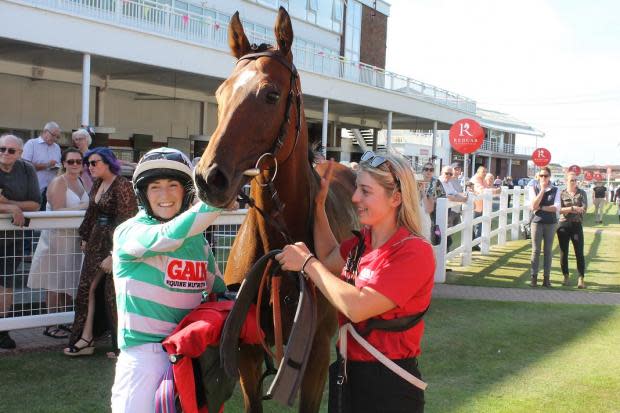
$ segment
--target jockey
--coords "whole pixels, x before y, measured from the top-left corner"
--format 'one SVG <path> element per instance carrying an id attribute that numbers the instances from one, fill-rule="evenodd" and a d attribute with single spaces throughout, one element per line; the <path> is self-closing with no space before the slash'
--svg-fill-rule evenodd
<path id="1" fill-rule="evenodd" d="M 139 162 L 133 176 L 133 187 L 142 208 L 136 216 L 119 225 L 114 234 L 113 255 L 113 271 L 116 293 L 118 320 L 118 343 L 121 351 L 117 363 L 111 401 L 113 412 L 155 412 L 155 392 L 164 373 L 170 365 L 167 354 L 160 344 L 176 327 L 183 317 L 200 304 L 204 293 L 223 293 L 226 288 L 212 252 L 202 233 L 214 222 L 221 210 L 199 202 L 192 206 L 194 195 L 191 161 L 177 149 L 159 148 L 147 152 Z"/>

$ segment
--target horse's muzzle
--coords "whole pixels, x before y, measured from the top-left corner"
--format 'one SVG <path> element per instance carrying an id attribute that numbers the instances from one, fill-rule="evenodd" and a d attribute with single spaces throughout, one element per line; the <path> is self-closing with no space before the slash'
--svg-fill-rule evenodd
<path id="1" fill-rule="evenodd" d="M 194 181 L 199 199 L 210 205 L 218 207 L 224 207 L 230 204 L 236 196 L 237 192 L 230 186 L 230 181 L 225 173 L 214 163 L 204 171 L 200 171 L 198 167 L 194 169 Z"/>

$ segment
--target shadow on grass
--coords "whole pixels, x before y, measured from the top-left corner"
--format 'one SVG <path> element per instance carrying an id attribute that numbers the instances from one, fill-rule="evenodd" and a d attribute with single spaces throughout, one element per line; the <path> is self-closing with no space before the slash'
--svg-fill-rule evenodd
<path id="1" fill-rule="evenodd" d="M 610 306 L 589 306 L 586 312 L 581 306 L 451 300 L 434 300 L 432 309 L 427 317 L 424 353 L 421 359 L 421 370 L 429 384 L 426 394 L 427 404 L 427 413 L 471 412 L 480 411 L 524 412 L 599 411 L 602 406 L 576 405 L 565 408 L 563 403 L 576 403 L 571 399 L 578 392 L 606 392 L 593 385 L 593 390 L 587 387 L 574 389 L 568 397 L 563 385 L 575 375 L 583 373 L 580 364 L 587 361 L 580 355 L 552 362 L 553 354 L 561 352 L 566 348 L 579 347 L 578 341 L 591 333 L 597 325 L 611 316 L 617 310 Z M 521 380 L 542 366 L 555 369 L 549 374 L 555 378 L 548 385 L 541 383 L 548 390 L 557 387 L 557 391 L 540 391 L 535 383 L 546 380 L 541 377 L 529 377 L 524 384 Z M 607 350 L 601 348 L 601 357 L 608 357 L 609 369 L 613 369 L 612 356 L 604 356 Z M 615 374 L 611 371 L 606 372 L 603 367 L 600 375 Z M 620 382 L 614 381 L 613 388 L 620 388 Z M 498 387 L 506 394 L 496 394 Z M 603 405 L 613 400 L 597 402 Z"/>

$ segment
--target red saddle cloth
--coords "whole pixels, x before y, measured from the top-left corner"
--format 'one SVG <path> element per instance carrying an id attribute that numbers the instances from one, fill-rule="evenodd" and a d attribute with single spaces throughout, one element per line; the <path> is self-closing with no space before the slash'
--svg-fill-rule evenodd
<path id="1" fill-rule="evenodd" d="M 205 302 L 190 312 L 179 324 L 172 334 L 165 339 L 162 344 L 168 354 L 184 356 L 173 365 L 173 369 L 175 386 L 179 395 L 182 408 L 184 413 L 202 413 L 207 411 L 206 407 L 199 410 L 196 399 L 192 359 L 200 356 L 208 347 L 219 343 L 221 332 L 228 314 L 234 305 L 234 301 L 222 301 L 218 302 Z M 241 342 L 249 344 L 259 344 L 261 337 L 256 325 L 256 307 L 252 305 L 242 327 L 240 336 Z"/>

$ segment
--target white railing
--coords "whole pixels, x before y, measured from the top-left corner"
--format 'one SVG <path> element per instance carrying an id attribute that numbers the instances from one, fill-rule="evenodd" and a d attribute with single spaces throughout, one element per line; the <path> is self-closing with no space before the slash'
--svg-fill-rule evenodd
<path id="1" fill-rule="evenodd" d="M 499 198 L 499 207 L 494 211 L 494 197 L 491 189 L 486 189 L 484 194 L 476 196 L 469 196 L 466 203 L 462 204 L 448 201 L 445 197 L 437 199 L 436 209 L 436 223 L 439 227 L 441 232 L 441 239 L 439 245 L 435 246 L 436 265 L 435 282 L 444 284 L 446 277 L 446 267 L 448 261 L 460 259 L 460 265 L 466 266 L 471 264 L 472 256 L 472 247 L 479 246 L 482 255 L 488 255 L 493 239 L 497 245 L 504 245 L 507 241 L 508 233 L 511 241 L 519 239 L 520 231 L 520 226 L 529 221 L 529 208 L 524 197 L 525 190 L 518 187 L 511 190 L 503 186 Z M 448 228 L 448 209 L 458 205 L 462 205 L 461 223 Z M 461 245 L 448 252 L 447 249 L 447 237 L 460 232 Z M 483 200 L 483 205 L 482 215 L 474 219 L 474 200 Z M 482 225 L 481 236 L 473 238 L 474 227 L 479 224 Z M 497 228 L 492 229 L 492 223 L 496 218 L 498 222 Z M 511 196 L 511 205 L 507 202 Z M 512 215 L 508 223 L 508 214 Z"/>
<path id="2" fill-rule="evenodd" d="M 81 254 L 74 245 L 79 243 L 78 229 L 83 219 L 84 211 L 56 211 L 52 212 L 33 212 L 23 214 L 30 220 L 27 229 L 12 226 L 10 216 L 4 214 L 0 215 L 0 241 L 3 245 L 7 239 L 21 243 L 23 252 L 13 257 L 17 259 L 17 264 L 6 272 L 11 279 L 13 287 L 10 293 L 13 299 L 13 306 L 4 308 L 5 318 L 0 318 L 0 331 L 12 330 L 58 324 L 72 323 L 74 315 L 72 303 L 48 309 L 47 297 L 48 289 L 36 287 L 31 288 L 32 282 L 28 282 L 30 278 L 42 280 L 61 277 L 71 277 L 70 271 L 58 264 L 59 261 L 66 262 L 66 256 Z M 247 209 L 231 212 L 224 212 L 204 234 L 210 241 L 219 269 L 224 272 L 231 246 L 239 227 L 245 218 Z M 39 246 L 40 236 L 49 230 L 52 238 L 57 240 L 62 237 L 61 245 L 75 250 L 63 254 L 61 250 L 54 251 L 46 257 L 48 265 L 36 267 L 45 269 L 38 272 L 32 271 L 32 262 L 36 260 L 35 252 Z M 55 291 L 75 296 L 77 281 L 72 284 Z M 4 289 L 0 289 L 5 296 L 1 298 L 0 303 L 5 303 L 9 292 Z M 7 265 L 6 254 L 3 250 L 4 259 L 0 265 Z M 79 257 L 74 272 L 79 272 Z"/>
<path id="3" fill-rule="evenodd" d="M 213 19 L 209 17 L 175 9 L 170 6 L 147 0 L 10 0 L 19 3 L 26 3 L 37 7 L 107 23 L 123 27 L 127 27 L 194 43 L 221 50 L 228 51 L 227 31 L 228 22 Z M 328 76 L 364 84 L 421 99 L 441 105 L 474 114 L 476 113 L 476 101 L 435 86 L 373 66 L 316 50 L 297 47 L 293 45 L 293 52 L 296 66 L 301 69 Z M 247 32 L 250 42 L 259 43 L 264 42 L 274 44 L 273 35 L 266 35 L 253 32 Z"/>
<path id="4" fill-rule="evenodd" d="M 481 145 L 480 150 L 484 150 L 493 152 L 510 154 L 529 155 L 533 153 L 534 149 L 533 147 L 517 145 L 505 143 L 495 142 L 488 140 L 483 140 L 483 144 Z"/>

